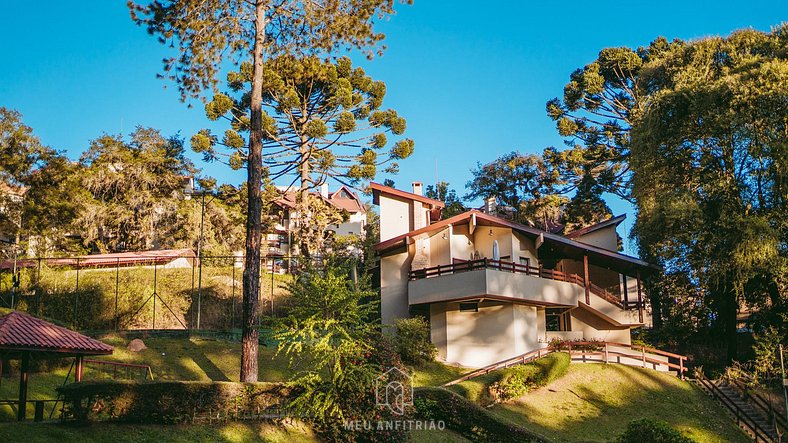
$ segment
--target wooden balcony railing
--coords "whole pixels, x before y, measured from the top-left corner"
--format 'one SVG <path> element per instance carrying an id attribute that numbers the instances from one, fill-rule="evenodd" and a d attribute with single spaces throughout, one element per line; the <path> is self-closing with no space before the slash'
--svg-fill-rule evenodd
<path id="1" fill-rule="evenodd" d="M 488 269 L 493 269 L 505 272 L 519 273 L 552 280 L 568 282 L 585 288 L 584 278 L 576 274 L 572 274 L 550 269 L 546 269 L 512 262 L 484 258 L 476 260 L 462 261 L 451 264 L 413 270 L 409 271 L 409 280 L 416 280 L 469 271 Z M 638 302 L 625 302 L 615 295 L 591 282 L 589 288 L 590 292 L 623 309 L 635 309 L 639 308 Z"/>

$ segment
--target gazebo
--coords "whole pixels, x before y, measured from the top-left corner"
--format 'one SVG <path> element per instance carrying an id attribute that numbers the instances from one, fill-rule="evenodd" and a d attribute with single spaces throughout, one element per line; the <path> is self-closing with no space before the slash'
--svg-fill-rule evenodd
<path id="1" fill-rule="evenodd" d="M 108 355 L 113 353 L 113 347 L 104 343 L 71 330 L 18 311 L 14 311 L 0 318 L 0 374 L 2 374 L 2 360 L 21 360 L 20 375 L 18 413 L 18 420 L 24 420 L 26 415 L 27 391 L 31 356 L 35 354 L 38 358 L 64 358 L 75 357 L 75 380 L 79 383 L 82 379 L 84 355 Z"/>

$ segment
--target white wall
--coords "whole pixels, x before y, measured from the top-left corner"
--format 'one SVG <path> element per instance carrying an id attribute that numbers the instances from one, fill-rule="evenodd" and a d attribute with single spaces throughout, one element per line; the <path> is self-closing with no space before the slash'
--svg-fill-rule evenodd
<path id="1" fill-rule="evenodd" d="M 413 230 L 412 218 L 411 211 L 412 201 L 388 195 L 381 194 L 379 199 L 380 207 L 380 241 L 384 241 L 409 232 Z"/>
<path id="2" fill-rule="evenodd" d="M 469 233 L 469 228 L 467 224 L 453 226 L 452 231 L 452 246 L 451 244 L 452 259 L 471 260 L 474 249 L 472 242 L 469 246 L 470 238 Z"/>
<path id="3" fill-rule="evenodd" d="M 451 263 L 451 243 L 451 239 L 449 236 L 449 228 L 438 231 L 429 238 L 429 247 L 430 251 L 429 256 L 430 262 L 430 266 L 446 265 Z"/>
<path id="4" fill-rule="evenodd" d="M 618 251 L 618 236 L 616 230 L 616 226 L 610 226 L 596 230 L 584 235 L 573 238 L 575 240 L 612 251 Z"/>
<path id="5" fill-rule="evenodd" d="M 411 261 L 410 256 L 411 252 L 404 251 L 400 253 L 381 257 L 381 319 L 383 324 L 393 324 L 395 318 L 405 318 L 409 317 L 408 293 L 408 273 Z M 413 249 L 411 245 L 408 249 Z"/>

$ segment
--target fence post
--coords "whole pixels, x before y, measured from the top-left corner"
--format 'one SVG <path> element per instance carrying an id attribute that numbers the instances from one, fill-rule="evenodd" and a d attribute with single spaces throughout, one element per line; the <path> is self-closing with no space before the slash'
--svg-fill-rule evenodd
<path id="1" fill-rule="evenodd" d="M 79 304 L 79 274 L 80 260 L 78 257 L 76 260 L 76 278 L 75 295 L 75 299 L 73 324 L 73 328 L 77 330 L 77 323 L 78 323 L 77 319 Z"/>
<path id="2" fill-rule="evenodd" d="M 41 314 L 41 276 L 41 260 L 40 256 L 37 260 L 37 268 L 36 291 L 36 295 L 37 301 L 36 312 Z"/>
<path id="3" fill-rule="evenodd" d="M 118 305 L 119 283 L 119 256 L 116 260 L 116 268 L 115 291 L 115 311 L 114 328 L 116 332 L 118 329 L 118 319 L 119 315 L 118 310 Z"/>
<path id="4" fill-rule="evenodd" d="M 236 301 L 235 297 L 236 281 L 235 259 L 234 255 L 231 262 L 232 272 L 232 282 L 231 305 L 231 330 L 235 330 L 235 305 Z"/>
<path id="5" fill-rule="evenodd" d="M 684 362 L 683 358 L 680 357 L 679 359 L 680 373 L 680 379 L 683 380 L 684 380 Z"/>
<path id="6" fill-rule="evenodd" d="M 608 348 L 608 344 L 606 341 L 605 344 L 604 353 L 605 363 L 608 363 L 609 359 Z"/>
<path id="7" fill-rule="evenodd" d="M 157 260 L 154 256 L 154 277 L 153 300 L 153 304 L 152 329 L 154 330 L 156 329 L 155 325 L 156 317 L 156 300 L 158 296 L 157 293 Z"/>
<path id="8" fill-rule="evenodd" d="M 642 357 L 642 365 L 644 369 L 646 366 L 646 360 L 645 351 L 645 347 L 641 347 Z"/>

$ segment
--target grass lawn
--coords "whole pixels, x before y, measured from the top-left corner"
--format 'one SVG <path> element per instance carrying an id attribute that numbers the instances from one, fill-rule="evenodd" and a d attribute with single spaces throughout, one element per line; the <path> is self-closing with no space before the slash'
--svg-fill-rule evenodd
<path id="1" fill-rule="evenodd" d="M 314 442 L 318 441 L 309 427 L 302 424 L 288 424 L 278 425 L 262 422 L 235 422 L 218 425 L 176 425 L 164 426 L 142 425 L 120 425 L 104 423 L 95 424 L 85 427 L 78 427 L 66 425 L 29 423 L 14 423 L 0 424 L 0 441 L 11 442 L 23 440 L 27 443 L 46 443 L 54 441 L 61 443 L 77 442 L 81 443 L 102 442 L 125 443 L 140 442 L 219 442 L 236 443 L 260 441 L 265 442 Z"/>
<path id="2" fill-rule="evenodd" d="M 411 431 L 410 435 L 412 443 L 460 443 L 471 442 L 461 435 L 449 430 L 421 430 L 419 431 Z"/>
<path id="3" fill-rule="evenodd" d="M 471 369 L 445 365 L 437 361 L 433 361 L 426 364 L 421 367 L 413 368 L 407 368 L 412 371 L 413 377 L 413 383 L 414 387 L 431 386 L 440 386 L 448 382 L 458 378 L 471 371 Z"/>
<path id="4" fill-rule="evenodd" d="M 114 355 L 95 358 L 130 363 L 151 364 L 154 380 L 228 381 L 238 381 L 240 362 L 240 343 L 226 341 L 194 338 L 188 339 L 179 339 L 155 337 L 143 338 L 147 349 L 137 353 L 127 350 L 129 340 L 116 336 L 108 336 L 101 339 L 115 347 Z M 70 361 L 63 359 L 64 366 L 46 372 L 32 373 L 29 380 L 28 399 L 56 399 L 55 388 L 62 385 L 69 368 Z M 287 359 L 274 356 L 275 349 L 261 345 L 259 349 L 259 380 L 264 381 L 283 381 L 287 379 L 288 369 Z M 14 370 L 12 378 L 3 378 L 0 382 L 0 399 L 18 399 L 18 370 Z M 16 416 L 16 406 L 0 405 L 0 421 L 12 419 Z M 87 365 L 84 373 L 85 379 L 106 378 L 106 376 Z M 32 416 L 33 405 L 29 404 L 28 416 Z M 49 415 L 49 404 L 44 414 Z M 68 382 L 73 382 L 73 374 Z"/>
<path id="5" fill-rule="evenodd" d="M 608 441 L 623 432 L 629 421 L 640 418 L 650 418 L 665 421 L 689 437 L 699 442 L 746 442 L 751 441 L 712 399 L 690 384 L 670 375 L 650 370 L 612 364 L 571 364 L 567 375 L 548 385 L 510 402 L 494 406 L 491 411 L 502 417 L 556 441 L 565 442 L 599 442 Z"/>

